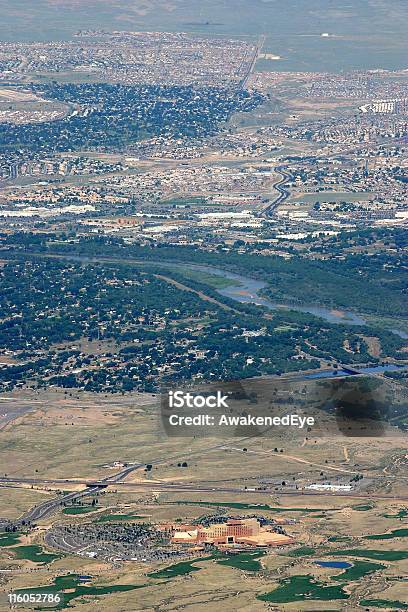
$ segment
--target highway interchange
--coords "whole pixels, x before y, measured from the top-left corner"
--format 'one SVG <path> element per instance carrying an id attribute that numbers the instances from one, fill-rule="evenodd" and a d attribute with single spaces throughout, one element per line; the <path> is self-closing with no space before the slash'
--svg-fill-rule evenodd
<path id="1" fill-rule="evenodd" d="M 95 494 L 110 487 L 134 491 L 202 493 L 224 493 L 244 495 L 250 497 L 254 495 L 305 497 L 306 496 L 352 499 L 368 499 L 408 501 L 408 495 L 366 492 L 361 490 L 353 490 L 345 492 L 328 490 L 324 491 L 301 489 L 281 489 L 277 491 L 275 485 L 259 488 L 248 488 L 241 486 L 216 486 L 208 482 L 187 483 L 151 480 L 131 482 L 125 480 L 132 472 L 146 467 L 145 463 L 136 463 L 126 466 L 115 474 L 103 479 L 67 479 L 0 477 L 0 487 L 24 487 L 35 486 L 39 488 L 86 485 L 84 489 L 53 498 L 36 505 L 18 519 L 12 522 L 17 527 L 26 524 L 31 524 L 46 518 L 67 504 L 87 496 Z M 370 480 L 383 483 L 402 477 L 385 474 L 376 476 L 370 476 Z M 242 449 L 225 447 L 222 443 L 191 454 L 196 455 L 218 449 L 237 451 Z M 150 462 L 155 465 L 180 458 L 180 456 L 163 458 Z M 354 470 L 340 469 L 348 474 L 357 474 Z M 0 519 L 0 527 L 8 524 Z M 295 457 L 290 457 L 295 460 L 300 460 Z"/>

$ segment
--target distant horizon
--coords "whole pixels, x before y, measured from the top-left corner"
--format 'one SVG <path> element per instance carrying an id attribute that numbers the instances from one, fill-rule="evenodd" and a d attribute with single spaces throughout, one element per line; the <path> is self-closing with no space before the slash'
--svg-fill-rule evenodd
<path id="1" fill-rule="evenodd" d="M 2 19 L 0 42 L 45 42 L 70 40 L 78 30 L 159 31 L 178 31 L 201 35 L 252 36 L 266 35 L 265 52 L 280 58 L 264 60 L 266 70 L 283 71 L 329 71 L 334 72 L 377 69 L 396 70 L 408 68 L 408 39 L 405 32 L 405 25 L 408 20 L 408 5 L 400 0 L 376 0 L 350 1 L 346 7 L 340 8 L 335 0 L 311 0 L 306 3 L 298 0 L 289 0 L 283 5 L 275 1 L 257 0 L 226 0 L 219 2 L 208 0 L 199 3 L 199 10 L 196 1 L 176 0 L 171 6 L 163 0 L 153 0 L 149 3 L 128 0 L 112 6 L 104 0 L 91 0 L 79 3 L 75 0 L 39 0 L 34 4 L 25 0 L 1 0 Z"/>

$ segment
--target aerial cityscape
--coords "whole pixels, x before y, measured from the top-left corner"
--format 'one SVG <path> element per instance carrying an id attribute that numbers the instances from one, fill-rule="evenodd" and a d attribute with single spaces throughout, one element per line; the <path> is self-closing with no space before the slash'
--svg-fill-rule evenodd
<path id="1" fill-rule="evenodd" d="M 408 6 L 404 0 L 351 0 L 344 6 L 334 0 L 258 0 L 192 1 L 4 0 L 0 38 L 0 609 L 66 609 L 115 612 L 238 611 L 310 612 L 408 610 L 408 302 L 407 298 L 408 152 Z"/>

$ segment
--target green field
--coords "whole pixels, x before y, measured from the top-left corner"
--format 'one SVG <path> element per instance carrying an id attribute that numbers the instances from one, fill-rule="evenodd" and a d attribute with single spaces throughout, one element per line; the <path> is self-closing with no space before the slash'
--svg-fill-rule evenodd
<path id="1" fill-rule="evenodd" d="M 288 603 L 298 601 L 321 600 L 328 601 L 348 598 L 348 596 L 340 586 L 325 586 L 308 575 L 292 576 L 281 581 L 279 586 L 273 591 L 257 596 L 258 600 L 276 603 Z"/>
<path id="2" fill-rule="evenodd" d="M 22 545 L 10 549 L 16 556 L 17 559 L 22 559 L 32 561 L 36 563 L 46 564 L 50 563 L 55 560 L 60 558 L 61 556 L 56 554 L 44 552 L 43 547 L 36 545 Z"/>
<path id="3" fill-rule="evenodd" d="M 20 594 L 54 593 L 63 592 L 63 600 L 53 609 L 60 609 L 68 607 L 69 603 L 74 599 L 85 596 L 100 596 L 113 593 L 133 590 L 143 588 L 144 585 L 119 585 L 97 586 L 84 586 L 80 585 L 78 575 L 68 575 L 56 577 L 52 585 L 46 585 L 34 588 L 14 591 L 15 593 Z"/>
<path id="4" fill-rule="evenodd" d="M 188 561 L 183 561 L 169 566 L 158 571 L 147 574 L 149 578 L 170 578 L 195 572 L 201 569 L 194 564 L 203 561 L 215 560 L 218 565 L 231 567 L 242 570 L 254 572 L 262 570 L 262 566 L 258 559 L 267 553 L 264 551 L 255 551 L 253 552 L 246 552 L 228 555 L 224 555 L 216 551 L 213 555 L 206 557 L 198 558 Z"/>
<path id="5" fill-rule="evenodd" d="M 401 519 L 407 517 L 408 517 L 408 509 L 402 508 L 397 513 L 393 514 L 383 514 L 382 516 L 386 518 L 396 518 Z"/>
<path id="6" fill-rule="evenodd" d="M 408 528 L 403 528 L 401 529 L 396 529 L 388 533 L 382 534 L 377 534 L 366 536 L 365 535 L 365 539 L 372 540 L 386 540 L 401 537 L 408 537 Z"/>
<path id="7" fill-rule="evenodd" d="M 188 574 L 192 572 L 199 571 L 201 568 L 193 566 L 195 563 L 208 560 L 212 560 L 215 556 L 208 556 L 210 557 L 197 558 L 190 561 L 185 561 L 174 564 L 167 567 L 158 571 L 147 574 L 150 578 L 171 578 L 182 575 Z"/>
<path id="8" fill-rule="evenodd" d="M 352 505 L 352 509 L 358 511 L 368 511 L 372 509 L 373 509 L 374 505 L 372 504 L 358 504 L 353 506 Z"/>
<path id="9" fill-rule="evenodd" d="M 355 561 L 352 566 L 348 568 L 340 574 L 332 577 L 332 580 L 339 581 L 355 581 L 368 575 L 374 572 L 385 568 L 386 566 L 377 563 L 373 563 L 365 561 Z"/>
<path id="10" fill-rule="evenodd" d="M 20 542 L 21 533 L 0 533 L 0 547 L 11 547 L 9 551 L 14 554 L 17 559 L 22 559 L 32 561 L 36 563 L 46 564 L 60 558 L 61 555 L 45 552 L 41 546 L 35 544 L 15 546 Z"/>
<path id="11" fill-rule="evenodd" d="M 0 547 L 5 547 L 12 546 L 19 543 L 19 539 L 21 534 L 17 533 L 11 533 L 5 532 L 0 534 Z"/>
<path id="12" fill-rule="evenodd" d="M 216 562 L 220 565 L 232 567 L 243 570 L 250 571 L 260 571 L 262 567 L 261 563 L 256 559 L 265 555 L 267 553 L 264 551 L 257 551 L 253 552 L 235 554 L 223 559 Z"/>
<path id="13" fill-rule="evenodd" d="M 393 608 L 399 610 L 403 610 L 408 609 L 408 604 L 398 601 L 394 601 L 378 599 L 368 599 L 360 601 L 360 606 L 383 608 L 389 609 Z"/>
<path id="14" fill-rule="evenodd" d="M 212 274 L 203 270 L 199 270 L 188 268 L 174 268 L 175 271 L 179 273 L 184 277 L 209 286 L 215 289 L 222 289 L 227 287 L 236 286 L 240 286 L 240 282 L 218 275 Z"/>
<path id="15" fill-rule="evenodd" d="M 96 518 L 95 521 L 98 522 L 121 521 L 130 521 L 142 519 L 146 518 L 145 516 L 128 514 L 106 514 L 108 515 L 103 515 Z"/>
<path id="16" fill-rule="evenodd" d="M 315 554 L 315 549 L 307 546 L 303 546 L 303 547 L 298 548 L 291 551 L 287 553 L 285 553 L 285 556 L 296 557 L 309 556 L 313 554 Z"/>
<path id="17" fill-rule="evenodd" d="M 349 549 L 345 550 L 339 550 L 331 553 L 327 553 L 327 555 L 334 556 L 346 556 L 361 557 L 371 559 L 387 561 L 398 561 L 408 559 L 408 552 L 404 551 L 389 550 L 355 549 Z"/>
<path id="18" fill-rule="evenodd" d="M 62 513 L 66 515 L 73 515 L 84 514 L 96 511 L 98 508 L 94 506 L 75 506 L 71 507 L 68 507 L 63 509 Z"/>

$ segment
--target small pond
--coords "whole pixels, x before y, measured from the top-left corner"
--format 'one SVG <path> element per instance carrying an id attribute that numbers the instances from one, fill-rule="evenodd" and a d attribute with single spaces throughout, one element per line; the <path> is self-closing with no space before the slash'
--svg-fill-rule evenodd
<path id="1" fill-rule="evenodd" d="M 322 567 L 345 569 L 351 567 L 352 567 L 352 563 L 351 563 L 344 561 L 314 561 L 314 563 Z"/>

